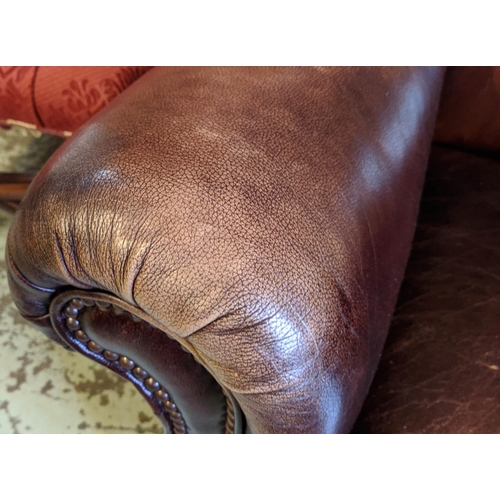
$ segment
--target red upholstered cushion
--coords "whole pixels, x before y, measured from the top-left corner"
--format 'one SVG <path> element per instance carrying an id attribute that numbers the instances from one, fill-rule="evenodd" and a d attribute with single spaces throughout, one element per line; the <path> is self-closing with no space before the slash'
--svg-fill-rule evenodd
<path id="1" fill-rule="evenodd" d="M 125 67 L 0 67 L 0 123 L 9 124 L 20 122 L 26 126 L 60 134 L 67 135 L 75 130 L 147 71 L 151 67 Z"/>

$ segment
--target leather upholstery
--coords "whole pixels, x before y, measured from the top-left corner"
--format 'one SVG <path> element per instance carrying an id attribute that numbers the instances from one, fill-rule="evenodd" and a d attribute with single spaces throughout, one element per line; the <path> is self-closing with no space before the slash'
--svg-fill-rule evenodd
<path id="1" fill-rule="evenodd" d="M 32 184 L 15 217 L 7 243 L 13 269 L 19 269 L 12 295 L 25 316 L 44 316 L 55 293 L 70 288 L 105 291 L 144 311 L 162 330 L 188 348 L 222 386 L 233 394 L 246 416 L 249 432 L 345 432 L 350 430 L 364 400 L 381 353 L 411 245 L 444 71 L 434 68 L 187 68 L 175 69 L 155 68 L 82 127 L 51 159 Z"/>
<path id="2" fill-rule="evenodd" d="M 475 150 L 496 151 L 500 150 L 500 67 L 452 67 L 447 70 L 436 126 L 434 140 L 440 142 Z"/>
<path id="3" fill-rule="evenodd" d="M 355 428 L 355 432 L 385 433 L 500 433 L 500 292 L 499 267 L 500 161 L 436 147 L 431 156 L 414 243 L 394 318 L 381 361 L 368 397 Z"/>
<path id="4" fill-rule="evenodd" d="M 178 434 L 193 433 L 241 433 L 243 426 L 242 415 L 233 397 L 225 392 L 213 378 L 185 348 L 154 325 L 149 323 L 151 319 L 139 309 L 117 298 L 101 292 L 85 292 L 69 289 L 59 294 L 50 304 L 50 314 L 53 326 L 62 340 L 78 352 L 113 371 L 131 382 L 146 400 L 164 426 L 166 432 Z"/>
<path id="5" fill-rule="evenodd" d="M 190 433 L 223 433 L 226 401 L 220 386 L 201 365 L 174 340 L 170 339 L 160 330 L 144 322 L 135 322 L 130 320 L 130 316 L 97 308 L 89 308 L 82 321 L 85 332 L 95 341 L 112 351 L 125 355 L 141 366 L 147 366 L 149 374 L 163 386 L 167 387 L 174 401 L 179 402 Z"/>

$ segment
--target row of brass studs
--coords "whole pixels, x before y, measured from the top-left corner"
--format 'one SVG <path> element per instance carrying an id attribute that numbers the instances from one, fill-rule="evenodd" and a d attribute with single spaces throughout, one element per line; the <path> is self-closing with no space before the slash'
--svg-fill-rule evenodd
<path id="1" fill-rule="evenodd" d="M 150 377 L 148 372 L 139 366 L 131 359 L 127 357 L 105 349 L 89 338 L 87 334 L 81 329 L 80 321 L 78 319 L 79 315 L 85 307 L 90 307 L 96 305 L 101 309 L 107 309 L 111 307 L 110 303 L 102 301 L 97 301 L 86 299 L 72 299 L 67 305 L 64 311 L 66 318 L 66 325 L 73 333 L 75 338 L 80 342 L 86 345 L 88 349 L 96 354 L 102 354 L 106 360 L 118 363 L 125 369 L 132 372 L 135 378 L 144 383 L 145 387 L 153 393 L 169 416 L 174 425 L 174 434 L 186 434 L 187 430 L 185 422 L 175 403 L 163 387 L 152 377 Z M 124 311 L 114 306 L 113 307 L 117 313 L 123 313 Z M 140 321 L 139 318 L 133 316 L 135 321 Z"/>
<path id="2" fill-rule="evenodd" d="M 228 397 L 226 397 L 227 409 L 227 415 L 225 429 L 225 433 L 228 434 L 234 434 L 235 422 L 234 410 L 233 405 L 231 401 Z"/>

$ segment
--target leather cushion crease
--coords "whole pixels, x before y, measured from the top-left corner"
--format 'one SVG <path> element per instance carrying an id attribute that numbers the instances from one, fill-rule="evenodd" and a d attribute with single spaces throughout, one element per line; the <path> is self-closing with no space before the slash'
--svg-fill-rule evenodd
<path id="1" fill-rule="evenodd" d="M 187 348 L 240 405 L 251 433 L 318 433 L 349 432 L 362 406 L 381 354 L 411 246 L 444 72 L 438 68 L 362 68 L 153 68 L 86 123 L 56 152 L 32 183 L 15 216 L 7 241 L 14 300 L 25 316 L 45 316 L 55 295 L 69 288 L 105 292 L 144 312 L 164 333 Z"/>

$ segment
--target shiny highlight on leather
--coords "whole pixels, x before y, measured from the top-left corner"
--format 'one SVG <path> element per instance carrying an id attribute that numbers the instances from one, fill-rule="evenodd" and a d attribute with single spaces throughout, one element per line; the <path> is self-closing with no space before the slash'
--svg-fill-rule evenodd
<path id="1" fill-rule="evenodd" d="M 13 220 L 7 248 L 21 274 L 37 286 L 52 289 L 103 290 L 150 317 L 152 323 L 189 350 L 240 405 L 251 433 L 324 433 L 349 431 L 361 408 L 380 357 L 410 250 L 444 71 L 437 68 L 154 68 L 69 138 L 36 177 Z M 13 281 L 13 295 L 24 312 L 43 310 L 44 296 Z"/>

